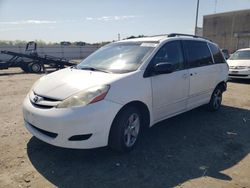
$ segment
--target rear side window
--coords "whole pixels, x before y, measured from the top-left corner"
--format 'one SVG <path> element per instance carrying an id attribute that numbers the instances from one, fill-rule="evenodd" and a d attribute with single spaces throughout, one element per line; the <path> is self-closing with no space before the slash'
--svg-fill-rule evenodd
<path id="1" fill-rule="evenodd" d="M 214 64 L 213 63 L 212 57 L 210 51 L 206 42 L 200 41 L 184 41 L 184 45 L 188 62 L 190 68 L 198 67 L 203 66 Z"/>
<path id="2" fill-rule="evenodd" d="M 208 43 L 210 49 L 213 55 L 214 61 L 216 63 L 226 63 L 226 62 L 219 48 L 215 45 L 211 43 Z"/>

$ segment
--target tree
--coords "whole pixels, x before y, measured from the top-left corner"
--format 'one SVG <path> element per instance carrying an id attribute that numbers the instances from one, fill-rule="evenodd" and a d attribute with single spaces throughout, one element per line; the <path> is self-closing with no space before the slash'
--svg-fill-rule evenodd
<path id="1" fill-rule="evenodd" d="M 146 37 L 144 35 L 140 35 L 136 36 L 132 35 L 131 36 L 126 38 L 127 39 L 139 38 Z"/>

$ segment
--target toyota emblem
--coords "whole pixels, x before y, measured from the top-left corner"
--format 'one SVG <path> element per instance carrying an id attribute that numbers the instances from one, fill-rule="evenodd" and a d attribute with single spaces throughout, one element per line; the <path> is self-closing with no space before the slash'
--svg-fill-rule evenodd
<path id="1" fill-rule="evenodd" d="M 36 96 L 33 98 L 33 100 L 35 103 L 38 102 L 39 98 L 40 97 Z"/>
<path id="2" fill-rule="evenodd" d="M 33 102 L 36 103 L 37 103 L 42 100 L 42 97 L 40 97 L 36 95 L 35 95 L 33 99 Z"/>

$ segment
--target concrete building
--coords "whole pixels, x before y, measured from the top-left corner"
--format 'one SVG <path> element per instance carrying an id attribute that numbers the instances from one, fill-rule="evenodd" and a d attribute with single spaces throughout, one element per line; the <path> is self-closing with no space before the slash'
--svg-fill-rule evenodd
<path id="1" fill-rule="evenodd" d="M 203 36 L 208 38 L 219 44 L 220 47 L 228 49 L 231 53 L 238 49 L 248 47 L 250 47 L 250 9 L 246 10 L 237 11 L 208 15 L 207 15 L 203 17 Z"/>

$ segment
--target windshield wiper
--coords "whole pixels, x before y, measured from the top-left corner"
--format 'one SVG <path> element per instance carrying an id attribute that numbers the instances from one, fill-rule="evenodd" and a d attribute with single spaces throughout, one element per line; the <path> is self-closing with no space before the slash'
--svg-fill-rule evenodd
<path id="1" fill-rule="evenodd" d="M 96 71 L 108 73 L 112 73 L 106 70 L 100 69 L 93 67 L 87 66 L 83 66 L 85 67 L 78 67 L 79 69 L 84 70 Z"/>

